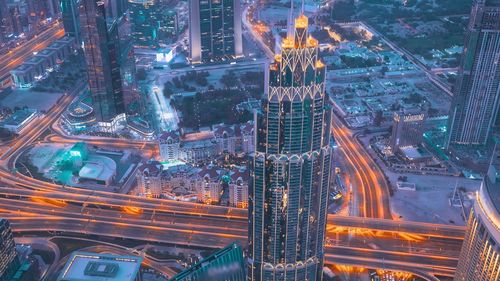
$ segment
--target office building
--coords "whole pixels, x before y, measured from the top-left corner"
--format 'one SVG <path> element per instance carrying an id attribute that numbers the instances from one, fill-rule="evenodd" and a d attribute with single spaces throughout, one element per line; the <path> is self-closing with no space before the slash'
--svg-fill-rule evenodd
<path id="1" fill-rule="evenodd" d="M 75 38 L 77 45 L 81 45 L 80 22 L 78 7 L 80 0 L 61 0 L 60 7 L 61 5 L 61 15 L 65 32 L 67 35 Z"/>
<path id="2" fill-rule="evenodd" d="M 142 47 L 155 47 L 158 45 L 159 21 L 157 16 L 159 11 L 155 0 L 129 0 L 129 4 L 130 8 L 129 12 L 132 25 L 132 36 L 134 40 L 134 45 Z"/>
<path id="3" fill-rule="evenodd" d="M 189 0 L 189 16 L 190 56 L 192 63 L 198 63 L 206 61 L 242 56 L 241 8 L 239 0 L 230 0 L 226 1 L 212 0 Z"/>
<path id="4" fill-rule="evenodd" d="M 283 42 L 281 54 L 276 55 L 266 74 L 267 86 L 261 112 L 256 115 L 256 147 L 253 160 L 249 198 L 249 253 L 248 276 L 251 281 L 272 280 L 316 281 L 322 279 L 324 251 L 323 246 L 325 234 L 332 153 L 330 142 L 331 110 L 325 90 L 325 80 L 326 66 L 320 61 L 318 41 L 308 35 L 308 18 L 302 14 L 292 23 L 293 30 Z"/>
<path id="5" fill-rule="evenodd" d="M 178 14 L 176 10 L 169 9 L 162 11 L 161 19 L 160 32 L 163 33 L 164 37 L 167 37 L 172 39 L 176 39 L 179 34 L 179 21 Z"/>
<path id="6" fill-rule="evenodd" d="M 82 0 L 79 11 L 82 36 L 83 46 L 87 68 L 88 81 L 93 103 L 94 113 L 98 122 L 107 123 L 111 123 L 117 115 L 125 113 L 125 109 L 119 60 L 119 47 L 118 28 L 117 23 L 109 13 L 108 8 L 105 1 L 87 0 Z"/>
<path id="7" fill-rule="evenodd" d="M 454 280 L 459 281 L 479 280 L 486 281 L 496 281 L 500 280 L 500 152 L 497 151 L 494 156 L 488 172 L 484 179 L 469 216 L 467 229 L 461 251 Z"/>
<path id="8" fill-rule="evenodd" d="M 169 281 L 203 281 L 210 280 L 245 281 L 246 279 L 242 248 L 236 244 L 232 244 L 227 247 L 203 259 L 203 260 L 175 276 Z"/>
<path id="9" fill-rule="evenodd" d="M 5 219 L 0 219 L 0 281 L 8 281 L 16 272 L 19 266 L 19 261 L 17 253 L 15 248 L 15 244 L 9 222 Z"/>
<path id="10" fill-rule="evenodd" d="M 394 113 L 393 120 L 392 134 L 390 142 L 391 148 L 394 154 L 401 148 L 412 146 L 417 146 L 421 144 L 423 137 L 423 129 L 425 118 L 425 114 L 419 110 L 402 110 L 402 111 Z"/>
<path id="11" fill-rule="evenodd" d="M 123 256 L 107 254 L 103 254 L 84 252 L 74 252 L 67 261 L 57 280 L 58 281 L 141 281 L 141 275 L 139 270 L 142 262 L 142 257 L 134 256 Z"/>
<path id="12" fill-rule="evenodd" d="M 500 117 L 498 113 L 500 105 L 500 64 L 498 55 L 500 51 L 500 0 L 474 0 L 465 39 L 465 45 L 451 108 L 448 129 L 447 147 L 455 145 L 485 145 L 495 127 L 500 128 Z"/>

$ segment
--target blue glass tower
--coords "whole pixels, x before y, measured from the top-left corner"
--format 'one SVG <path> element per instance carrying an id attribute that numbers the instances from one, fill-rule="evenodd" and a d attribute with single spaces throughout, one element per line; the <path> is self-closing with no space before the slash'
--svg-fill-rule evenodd
<path id="1" fill-rule="evenodd" d="M 324 252 L 323 248 L 326 224 L 332 152 L 330 142 L 331 110 L 325 90 L 325 66 L 318 57 L 318 41 L 308 35 L 308 18 L 301 14 L 295 21 L 291 34 L 283 41 L 281 54 L 276 56 L 267 73 L 267 87 L 261 113 L 256 114 L 256 150 L 252 167 L 252 180 L 249 195 L 249 251 L 248 279 L 253 281 L 270 280 L 316 281 L 322 279 L 322 272 Z"/>

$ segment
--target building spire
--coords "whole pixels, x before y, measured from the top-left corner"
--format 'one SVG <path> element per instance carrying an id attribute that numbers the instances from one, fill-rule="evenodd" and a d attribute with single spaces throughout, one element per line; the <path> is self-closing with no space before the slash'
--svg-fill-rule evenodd
<path id="1" fill-rule="evenodd" d="M 294 0 L 290 0 L 290 8 L 287 23 L 287 38 L 293 38 L 294 24 L 294 18 L 293 14 L 294 10 Z"/>

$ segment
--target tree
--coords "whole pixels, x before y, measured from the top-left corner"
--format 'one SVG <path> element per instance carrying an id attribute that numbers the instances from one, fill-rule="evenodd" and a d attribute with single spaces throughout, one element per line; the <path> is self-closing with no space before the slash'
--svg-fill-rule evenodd
<path id="1" fill-rule="evenodd" d="M 234 87 L 237 86 L 237 78 L 234 72 L 234 71 L 231 70 L 225 74 L 220 78 L 220 82 L 226 86 L 228 88 Z"/>
<path id="2" fill-rule="evenodd" d="M 136 75 L 136 79 L 142 81 L 146 80 L 147 76 L 146 70 L 143 68 L 141 68 L 137 70 Z"/>

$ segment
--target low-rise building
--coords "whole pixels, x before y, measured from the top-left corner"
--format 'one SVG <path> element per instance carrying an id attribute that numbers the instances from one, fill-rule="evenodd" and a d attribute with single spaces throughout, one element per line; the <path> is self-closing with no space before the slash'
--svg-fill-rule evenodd
<path id="1" fill-rule="evenodd" d="M 21 65 L 10 71 L 13 84 L 18 88 L 28 88 L 32 87 L 34 82 L 35 82 L 35 76 L 37 76 L 36 70 L 32 65 L 28 64 L 21 64 Z"/>
<path id="2" fill-rule="evenodd" d="M 220 170 L 215 167 L 210 165 L 203 168 L 197 174 L 195 181 L 196 190 L 197 190 L 198 201 L 207 204 L 215 204 L 219 202 L 222 190 L 221 179 L 222 174 Z"/>
<path id="3" fill-rule="evenodd" d="M 96 119 L 93 113 L 94 110 L 92 106 L 80 101 L 81 102 L 76 102 L 70 105 L 66 111 L 62 114 L 61 118 L 61 122 L 69 132 L 73 133 L 78 133 L 87 129 L 91 127 L 96 123 Z"/>
<path id="4" fill-rule="evenodd" d="M 230 125 L 222 124 L 218 124 L 213 126 L 213 132 L 215 139 L 217 143 L 217 149 L 219 153 L 224 153 L 235 154 L 238 145 L 241 138 L 240 130 L 239 126 Z"/>
<path id="5" fill-rule="evenodd" d="M 123 256 L 117 255 L 82 252 L 74 252 L 68 260 L 57 280 L 58 281 L 141 281 L 140 267 L 142 261 L 142 257 L 134 256 Z"/>
<path id="6" fill-rule="evenodd" d="M 178 131 L 168 131 L 170 132 L 165 132 L 160 136 L 158 140 L 160 155 L 160 160 L 165 162 L 180 159 L 180 136 Z"/>
<path id="7" fill-rule="evenodd" d="M 400 148 L 411 146 L 417 146 L 421 144 L 423 137 L 423 127 L 426 115 L 421 110 L 415 109 L 413 110 L 405 110 L 400 112 L 394 113 L 392 133 L 390 144 L 391 148 L 394 153 L 398 152 Z"/>
<path id="8" fill-rule="evenodd" d="M 103 156 L 91 156 L 88 160 L 84 162 L 84 166 L 80 169 L 79 174 L 80 180 L 88 180 L 93 181 L 99 184 L 110 185 L 114 179 L 116 175 L 116 164 L 113 159 Z"/>
<path id="9" fill-rule="evenodd" d="M 137 184 L 137 191 L 138 195 L 143 196 L 158 198 L 163 194 L 164 186 L 163 188 L 164 182 L 162 178 L 163 167 L 161 163 L 157 161 L 147 161 L 149 162 L 139 164 L 136 174 Z"/>
<path id="10" fill-rule="evenodd" d="M 127 116 L 127 126 L 130 131 L 133 132 L 139 136 L 140 138 L 150 140 L 154 138 L 154 135 L 155 131 L 150 122 L 139 116 Z"/>
<path id="11" fill-rule="evenodd" d="M 230 179 L 229 186 L 229 201 L 230 205 L 235 207 L 242 208 L 248 208 L 248 191 L 249 175 L 249 171 L 243 168 L 241 169 L 235 169 L 231 171 L 229 175 Z"/>
<path id="12" fill-rule="evenodd" d="M 69 57 L 74 46 L 75 39 L 71 37 L 64 37 L 54 42 L 48 47 L 40 52 L 11 71 L 12 81 L 17 88 L 29 88 L 37 81 L 41 79 L 47 75 L 47 73 L 52 71 Z"/>
<path id="13" fill-rule="evenodd" d="M 166 161 L 181 160 L 189 163 L 196 164 L 206 163 L 214 157 L 223 153 L 234 155 L 242 153 L 247 154 L 253 152 L 255 147 L 254 136 L 254 127 L 253 122 L 249 122 L 239 125 L 230 125 L 220 124 L 214 125 L 213 130 L 208 129 L 200 132 L 182 134 L 178 131 L 165 132 L 158 138 L 158 142 L 160 154 L 160 161 Z"/>
<path id="14" fill-rule="evenodd" d="M 218 155 L 217 144 L 214 135 L 212 131 L 202 131 L 204 132 L 192 133 L 182 136 L 180 147 L 180 159 L 186 162 L 193 164 L 200 164 L 208 162 Z"/>
<path id="15" fill-rule="evenodd" d="M 16 134 L 21 134 L 31 123 L 39 118 L 39 114 L 36 110 L 28 109 L 22 109 L 16 111 L 0 123 L 0 126 Z"/>

